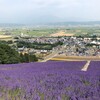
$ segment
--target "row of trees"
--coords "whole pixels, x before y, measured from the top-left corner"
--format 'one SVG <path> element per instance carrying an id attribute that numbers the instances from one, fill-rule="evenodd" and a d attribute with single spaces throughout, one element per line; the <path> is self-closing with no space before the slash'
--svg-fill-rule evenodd
<path id="1" fill-rule="evenodd" d="M 31 54 L 19 54 L 16 50 L 11 48 L 11 47 L 6 44 L 0 43 L 0 64 L 9 64 L 18 63 L 29 62 L 33 62 L 38 60 L 36 56 Z"/>
<path id="2" fill-rule="evenodd" d="M 21 52 L 20 57 L 20 61 L 21 63 L 26 62 L 31 62 L 38 61 L 37 57 L 35 55 L 24 53 L 26 54 L 22 54 Z"/>
<path id="3" fill-rule="evenodd" d="M 38 42 L 31 43 L 23 41 L 18 41 L 17 44 L 18 49 L 19 48 L 24 46 L 28 48 L 32 48 L 42 50 L 52 50 L 52 48 L 58 46 L 58 45 L 62 45 L 63 43 L 64 42 L 60 42 L 60 41 L 56 43 L 52 44 L 48 43 L 36 43 Z"/>

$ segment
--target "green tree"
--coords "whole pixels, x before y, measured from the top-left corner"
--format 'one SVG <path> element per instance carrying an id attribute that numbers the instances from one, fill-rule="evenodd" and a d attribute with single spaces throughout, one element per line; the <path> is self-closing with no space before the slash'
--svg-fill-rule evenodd
<path id="1" fill-rule="evenodd" d="M 29 55 L 29 62 L 31 62 L 38 61 L 37 57 L 34 55 Z"/>
<path id="2" fill-rule="evenodd" d="M 6 64 L 10 63 L 8 64 L 13 63 L 19 63 L 20 61 L 20 57 L 17 51 L 13 49 L 9 46 L 5 44 L 1 43 L 0 44 L 0 63 L 2 64 Z"/>

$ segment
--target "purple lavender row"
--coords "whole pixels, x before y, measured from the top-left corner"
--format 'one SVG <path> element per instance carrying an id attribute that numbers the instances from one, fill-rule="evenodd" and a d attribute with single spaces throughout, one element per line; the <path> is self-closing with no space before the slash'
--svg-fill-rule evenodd
<path id="1" fill-rule="evenodd" d="M 91 61 L 90 65 L 88 69 L 88 71 L 97 72 L 97 71 L 100 72 L 100 61 Z"/>
<path id="2" fill-rule="evenodd" d="M 0 64 L 0 69 L 3 70 L 8 70 L 20 68 L 34 67 L 35 70 L 40 69 L 44 71 L 45 70 L 50 70 L 48 69 L 53 70 L 51 69 L 56 70 L 58 67 L 59 69 L 60 70 L 81 70 L 81 69 L 85 64 L 86 62 L 81 61 L 79 62 L 75 61 L 71 62 L 67 62 L 61 61 L 62 62 L 55 61 L 51 61 L 53 62 L 46 62 L 42 63 L 44 62 L 38 63 L 30 63 L 16 64 L 1 65 Z"/>
<path id="3" fill-rule="evenodd" d="M 21 64 L 11 66 L 18 67 L 18 70 L 17 68 L 13 70 L 0 70 L 0 99 L 3 100 L 99 100 L 100 96 L 100 74 L 98 71 L 97 73 L 99 74 L 92 73 L 92 71 L 90 71 L 84 72 L 80 71 L 81 67 L 87 62 L 48 62 L 44 63 L 36 63 L 22 64 L 19 66 Z M 8 67 L 7 64 L 6 66 Z"/>

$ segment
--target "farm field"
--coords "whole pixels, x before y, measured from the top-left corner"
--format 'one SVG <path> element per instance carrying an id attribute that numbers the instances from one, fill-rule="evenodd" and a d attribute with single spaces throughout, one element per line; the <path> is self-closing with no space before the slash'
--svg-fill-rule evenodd
<path id="1" fill-rule="evenodd" d="M 11 35 L 0 35 L 0 39 L 2 42 L 2 40 L 6 41 L 11 40 L 13 39 Z"/>
<path id="2" fill-rule="evenodd" d="M 82 61 L 91 60 L 96 61 L 100 61 L 100 57 L 98 56 L 69 56 L 63 55 L 60 55 L 56 56 L 50 59 L 50 60 L 61 61 L 74 61 L 72 60 L 77 61 Z"/>
<path id="3" fill-rule="evenodd" d="M 100 72 L 100 67 L 97 66 L 100 66 L 100 61 L 95 61 L 97 62 L 93 61 L 92 61 L 89 67 L 88 71 L 93 71 L 94 70 Z"/>
<path id="4" fill-rule="evenodd" d="M 49 61 L 47 62 L 41 62 L 17 64 L 10 64 L 0 65 L 0 100 L 99 100 L 100 96 L 100 61 L 91 61 L 91 62 L 87 71 L 81 71 L 81 70 L 86 63 L 86 61 L 67 61 L 69 62 L 61 61 Z"/>
<path id="5" fill-rule="evenodd" d="M 53 37 L 64 36 L 74 36 L 74 34 L 72 33 L 66 33 L 63 31 L 59 31 L 59 32 L 49 35 Z"/>
<path id="6" fill-rule="evenodd" d="M 12 30 L 8 29 L 9 30 L 4 29 L 6 30 L 2 32 L 1 30 L 0 34 L 9 33 L 11 33 L 13 35 L 21 35 L 22 32 L 24 35 L 25 35 L 37 37 L 44 36 L 49 36 L 49 35 L 58 31 L 57 29 L 41 29 L 35 28 L 37 29 L 31 28 L 32 29 L 28 28 L 29 29 L 25 28 L 27 29 L 20 28 L 18 29 L 10 29 Z"/>
<path id="7" fill-rule="evenodd" d="M 96 33 L 94 34 L 99 36 L 100 35 L 100 31 L 99 27 L 69 27 L 65 26 L 67 27 L 50 27 L 52 28 L 47 27 L 41 28 L 43 27 L 35 27 L 37 28 L 32 27 L 24 28 L 26 27 L 15 28 L 11 28 L 11 27 L 7 29 L 5 28 L 2 29 L 4 30 L 0 30 L 0 34 L 9 33 L 11 33 L 13 35 L 20 35 L 22 32 L 24 35 L 35 36 L 33 37 L 48 36 L 73 36 L 73 35 L 77 36 L 82 35 L 83 36 L 94 35 L 92 34 Z"/>
<path id="8" fill-rule="evenodd" d="M 0 35 L 0 39 L 4 39 L 13 38 L 10 36 L 4 35 Z"/>

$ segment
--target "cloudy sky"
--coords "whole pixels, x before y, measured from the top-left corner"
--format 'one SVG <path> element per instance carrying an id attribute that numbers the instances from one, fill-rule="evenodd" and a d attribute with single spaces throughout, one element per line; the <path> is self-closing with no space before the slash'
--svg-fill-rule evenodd
<path id="1" fill-rule="evenodd" d="M 27 24 L 38 23 L 56 22 L 73 21 L 100 21 L 100 0 L 0 0 L 0 23 L 29 23 Z"/>

